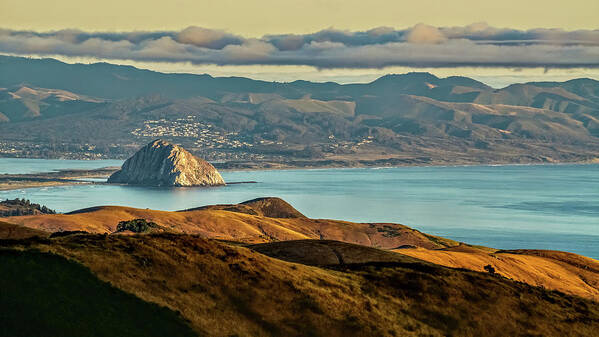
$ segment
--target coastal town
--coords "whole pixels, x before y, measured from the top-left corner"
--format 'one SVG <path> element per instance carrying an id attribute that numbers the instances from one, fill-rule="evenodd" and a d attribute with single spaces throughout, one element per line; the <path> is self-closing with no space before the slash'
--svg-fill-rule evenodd
<path id="1" fill-rule="evenodd" d="M 193 143 L 194 146 L 206 149 L 231 149 L 248 148 L 254 145 L 240 137 L 238 132 L 225 132 L 216 130 L 212 124 L 202 122 L 197 120 L 197 116 L 190 115 L 184 118 L 180 118 L 173 120 L 160 119 L 156 120 L 147 120 L 143 122 L 143 127 L 137 128 L 131 131 L 132 135 L 140 137 L 157 138 L 161 137 L 184 138 L 191 138 L 195 139 Z"/>

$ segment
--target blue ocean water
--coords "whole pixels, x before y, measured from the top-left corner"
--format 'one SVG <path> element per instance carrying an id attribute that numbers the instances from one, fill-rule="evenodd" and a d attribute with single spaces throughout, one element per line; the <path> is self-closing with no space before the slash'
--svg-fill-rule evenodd
<path id="1" fill-rule="evenodd" d="M 0 198 L 23 197 L 63 212 L 98 205 L 118 205 L 165 210 L 176 210 L 218 203 L 236 203 L 258 197 L 274 196 L 283 198 L 309 217 L 340 219 L 361 222 L 392 222 L 401 223 L 426 232 L 470 243 L 504 249 L 527 248 L 565 250 L 599 259 L 599 165 L 537 165 L 509 166 L 418 167 L 250 171 L 221 171 L 226 181 L 257 181 L 257 184 L 242 184 L 213 188 L 156 188 L 98 185 L 68 186 L 0 191 Z M 26 170 L 45 171 L 58 168 L 89 168 L 120 165 L 119 161 L 75 161 L 37 160 L 34 165 L 31 160 L 17 159 L 0 159 L 0 173 Z"/>

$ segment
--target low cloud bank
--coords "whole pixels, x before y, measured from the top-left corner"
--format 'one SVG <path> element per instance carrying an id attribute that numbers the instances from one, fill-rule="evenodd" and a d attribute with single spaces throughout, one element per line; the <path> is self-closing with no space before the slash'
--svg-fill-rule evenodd
<path id="1" fill-rule="evenodd" d="M 483 22 L 462 27 L 436 27 L 420 24 L 407 29 L 399 30 L 388 27 L 380 27 L 365 31 L 350 31 L 327 29 L 315 33 L 301 35 L 291 34 L 267 35 L 261 38 L 247 38 L 227 32 L 199 27 L 189 27 L 180 31 L 128 32 L 109 33 L 68 30 L 45 32 L 20 31 L 0 29 L 0 53 L 27 55 L 51 55 L 74 56 L 161 62 L 190 62 L 196 64 L 239 65 L 305 65 L 320 68 L 380 68 L 388 66 L 433 67 L 448 67 L 469 66 L 494 67 L 599 68 L 599 30 L 587 30 L 567 31 L 560 29 L 541 29 L 521 30 L 491 27 Z"/>

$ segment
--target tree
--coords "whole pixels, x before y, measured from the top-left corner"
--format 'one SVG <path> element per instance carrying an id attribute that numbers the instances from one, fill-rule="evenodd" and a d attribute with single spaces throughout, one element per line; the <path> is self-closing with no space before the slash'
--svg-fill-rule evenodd
<path id="1" fill-rule="evenodd" d="M 484 265 L 484 270 L 486 270 L 489 274 L 494 275 L 495 273 L 495 268 L 491 265 L 490 264 L 485 266 Z"/>

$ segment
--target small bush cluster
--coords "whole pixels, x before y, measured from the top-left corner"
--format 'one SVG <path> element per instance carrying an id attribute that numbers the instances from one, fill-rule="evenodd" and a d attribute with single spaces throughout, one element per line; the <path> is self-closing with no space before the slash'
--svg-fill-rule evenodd
<path id="1" fill-rule="evenodd" d="M 393 227 L 388 225 L 385 225 L 381 228 L 377 228 L 377 231 L 383 233 L 382 235 L 385 237 L 397 237 L 401 236 L 401 232 L 397 229 Z"/>
<path id="2" fill-rule="evenodd" d="M 152 229 L 160 227 L 156 223 L 148 221 L 144 219 L 133 219 L 135 220 L 122 221 L 118 223 L 116 232 L 130 231 L 136 233 L 144 233 L 149 231 Z"/>

